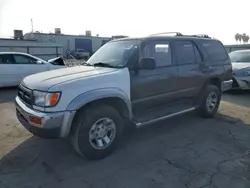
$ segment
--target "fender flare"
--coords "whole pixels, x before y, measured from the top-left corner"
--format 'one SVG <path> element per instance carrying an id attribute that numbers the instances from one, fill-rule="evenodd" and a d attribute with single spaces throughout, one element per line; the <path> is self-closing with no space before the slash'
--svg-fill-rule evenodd
<path id="1" fill-rule="evenodd" d="M 79 95 L 72 100 L 67 107 L 66 111 L 75 111 L 79 109 L 85 105 L 96 100 L 108 98 L 113 97 L 118 98 L 124 101 L 128 109 L 129 114 L 129 118 L 132 118 L 132 109 L 131 102 L 129 98 L 126 94 L 125 92 L 118 88 L 101 88 L 103 89 L 98 89 L 85 92 Z"/>

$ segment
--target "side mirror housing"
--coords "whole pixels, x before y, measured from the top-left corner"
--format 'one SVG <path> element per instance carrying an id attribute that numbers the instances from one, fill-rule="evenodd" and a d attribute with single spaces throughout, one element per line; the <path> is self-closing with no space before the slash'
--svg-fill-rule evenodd
<path id="1" fill-rule="evenodd" d="M 37 60 L 37 64 L 42 64 L 44 63 L 40 60 Z"/>
<path id="2" fill-rule="evenodd" d="M 140 69 L 148 70 L 152 70 L 155 69 L 156 65 L 156 63 L 154 59 L 152 58 L 145 58 L 141 59 L 139 63 L 140 65 Z"/>

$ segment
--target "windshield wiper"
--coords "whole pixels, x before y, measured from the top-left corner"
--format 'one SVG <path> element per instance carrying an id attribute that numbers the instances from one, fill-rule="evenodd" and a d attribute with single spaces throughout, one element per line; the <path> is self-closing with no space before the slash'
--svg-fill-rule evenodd
<path id="1" fill-rule="evenodd" d="M 101 62 L 97 62 L 99 63 L 92 64 L 92 66 L 97 66 L 104 67 L 117 68 L 117 66 L 115 66 Z"/>

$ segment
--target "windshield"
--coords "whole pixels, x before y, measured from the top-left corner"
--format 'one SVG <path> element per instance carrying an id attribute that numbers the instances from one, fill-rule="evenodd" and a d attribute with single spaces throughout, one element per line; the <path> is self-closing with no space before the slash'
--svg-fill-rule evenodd
<path id="1" fill-rule="evenodd" d="M 133 54 L 137 52 L 139 44 L 139 40 L 130 40 L 126 41 L 116 41 L 107 43 L 103 46 L 95 53 L 93 54 L 87 62 L 88 65 L 106 65 L 110 67 L 124 67 L 127 63 Z"/>
<path id="2" fill-rule="evenodd" d="M 231 60 L 231 62 L 248 62 L 249 64 L 250 60 L 250 51 L 235 51 L 230 53 L 229 52 L 229 56 Z"/>

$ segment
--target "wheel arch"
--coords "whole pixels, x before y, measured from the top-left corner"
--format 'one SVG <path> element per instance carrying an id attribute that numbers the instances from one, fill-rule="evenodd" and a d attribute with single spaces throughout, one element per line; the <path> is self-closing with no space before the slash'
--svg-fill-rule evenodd
<path id="1" fill-rule="evenodd" d="M 79 95 L 71 101 L 67 108 L 68 111 L 77 111 L 82 108 L 87 106 L 99 103 L 103 103 L 108 104 L 113 107 L 117 109 L 120 114 L 128 118 L 132 118 L 132 110 L 131 103 L 129 98 L 124 91 L 121 90 L 117 88 L 107 88 L 103 89 L 100 89 L 89 91 Z"/>

